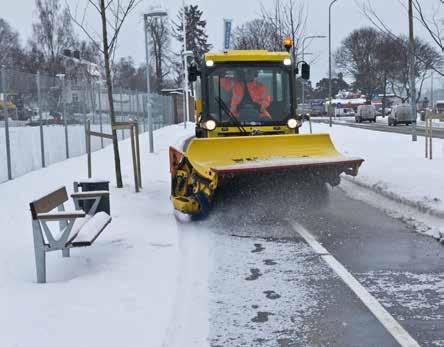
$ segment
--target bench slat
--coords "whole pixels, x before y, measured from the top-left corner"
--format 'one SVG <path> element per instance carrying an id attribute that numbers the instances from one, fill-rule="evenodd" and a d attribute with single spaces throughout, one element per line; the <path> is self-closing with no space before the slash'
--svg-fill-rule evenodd
<path id="1" fill-rule="evenodd" d="M 65 187 L 62 187 L 41 198 L 30 203 L 30 207 L 33 219 L 35 220 L 37 218 L 37 214 L 41 213 L 45 213 L 49 212 L 65 202 L 68 201 L 68 197 L 67 192 Z"/>
<path id="2" fill-rule="evenodd" d="M 59 212 L 39 213 L 37 215 L 35 219 L 41 220 L 54 221 L 79 218 L 85 217 L 86 213 L 83 211 L 67 212 L 61 211 Z"/>
<path id="3" fill-rule="evenodd" d="M 109 191 L 91 191 L 87 192 L 80 192 L 71 194 L 71 197 L 74 198 L 80 198 L 93 197 L 104 196 L 109 195 Z"/>
<path id="4" fill-rule="evenodd" d="M 79 224 L 78 228 L 77 228 L 71 232 L 71 236 L 67 243 L 67 246 L 71 245 L 73 247 L 87 246 L 91 245 L 106 227 L 110 223 L 112 218 L 104 212 L 100 212 L 89 218 L 85 219 L 84 223 Z M 81 222 L 81 220 L 78 221 Z"/>

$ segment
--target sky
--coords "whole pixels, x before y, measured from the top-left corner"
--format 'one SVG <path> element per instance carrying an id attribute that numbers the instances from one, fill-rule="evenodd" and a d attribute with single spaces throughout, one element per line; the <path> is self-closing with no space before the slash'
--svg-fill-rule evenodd
<path id="1" fill-rule="evenodd" d="M 272 7 L 273 0 L 185 0 L 186 3 L 198 4 L 204 12 L 204 18 L 208 22 L 207 26 L 210 40 L 216 51 L 221 49 L 223 38 L 223 18 L 232 18 L 234 27 L 260 15 L 261 3 L 266 7 Z M 132 56 L 137 63 L 143 62 L 144 55 L 143 13 L 152 6 L 161 6 L 168 11 L 170 18 L 176 19 L 178 10 L 182 4 L 182 0 L 143 0 L 139 6 L 129 18 L 122 31 L 117 56 Z M 371 24 L 361 11 L 359 4 L 364 0 L 338 0 L 332 8 L 332 50 L 337 49 L 344 38 L 353 30 Z M 3 3 L 0 16 L 8 21 L 20 33 L 23 43 L 32 35 L 32 23 L 35 19 L 35 0 L 16 0 Z M 371 0 L 372 6 L 376 11 L 392 29 L 396 33 L 408 34 L 408 21 L 407 14 L 401 3 L 407 3 L 407 0 Z M 308 20 L 305 35 L 323 35 L 328 36 L 328 7 L 331 0 L 294 0 L 298 2 L 305 2 L 307 10 Z M 306 56 L 307 60 L 313 57 L 317 58 L 311 69 L 313 83 L 328 75 L 328 38 L 306 41 L 306 52 L 314 54 Z M 86 0 L 65 0 L 74 10 L 77 6 L 81 9 Z M 418 36 L 427 39 L 426 32 L 416 23 L 416 32 Z M 433 0 L 422 0 L 425 8 L 430 12 L 434 10 L 432 4 Z M 98 23 L 97 19 L 92 14 L 87 20 L 92 23 Z"/>

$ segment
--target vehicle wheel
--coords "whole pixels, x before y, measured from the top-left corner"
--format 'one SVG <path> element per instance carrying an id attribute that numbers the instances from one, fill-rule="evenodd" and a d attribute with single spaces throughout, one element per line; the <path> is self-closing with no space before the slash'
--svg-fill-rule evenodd
<path id="1" fill-rule="evenodd" d="M 376 116 L 373 120 L 374 123 L 376 123 Z"/>
<path id="2" fill-rule="evenodd" d="M 195 197 L 199 203 L 201 210 L 198 214 L 190 216 L 193 221 L 197 221 L 205 219 L 208 215 L 210 211 L 211 206 L 210 202 L 207 197 L 203 192 L 198 192 L 195 196 Z"/>

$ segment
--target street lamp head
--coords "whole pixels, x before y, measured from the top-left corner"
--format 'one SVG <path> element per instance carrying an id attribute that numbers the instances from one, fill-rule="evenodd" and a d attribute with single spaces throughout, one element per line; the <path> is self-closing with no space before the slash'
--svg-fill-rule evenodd
<path id="1" fill-rule="evenodd" d="M 167 11 L 162 9 L 154 9 L 156 10 L 152 10 L 144 14 L 145 19 L 147 19 L 149 17 L 164 17 L 168 15 Z"/>

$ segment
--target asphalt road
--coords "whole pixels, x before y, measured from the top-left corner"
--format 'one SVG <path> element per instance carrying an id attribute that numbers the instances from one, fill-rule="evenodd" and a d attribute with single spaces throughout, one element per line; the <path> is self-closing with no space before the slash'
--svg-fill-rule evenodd
<path id="1" fill-rule="evenodd" d="M 253 185 L 247 190 L 232 186 L 221 191 L 212 214 L 207 220 L 196 223 L 195 227 L 213 234 L 215 238 L 210 250 L 213 266 L 209 277 L 210 295 L 210 346 L 400 346 L 391 333 L 326 262 L 325 257 L 306 242 L 292 223 L 297 222 L 324 246 L 327 252 L 343 265 L 407 332 L 421 346 L 444 346 L 444 247 L 432 239 L 420 235 L 405 224 L 364 203 L 350 199 L 339 189 L 330 190 L 322 187 L 299 184 L 282 192 L 275 186 L 264 192 Z"/>
<path id="2" fill-rule="evenodd" d="M 339 119 L 337 120 L 333 120 L 334 125 L 335 124 L 365 129 L 377 131 L 405 134 L 411 135 L 412 130 L 412 126 L 399 125 L 395 126 L 388 126 L 388 124 L 380 123 L 381 122 L 373 123 L 356 123 L 351 119 Z M 433 138 L 439 138 L 444 139 L 444 128 L 433 128 Z M 425 136 L 425 131 L 423 127 L 417 126 L 417 136 Z M 312 120 L 313 122 L 329 124 L 329 121 L 325 119 L 319 119 L 313 118 Z"/>

